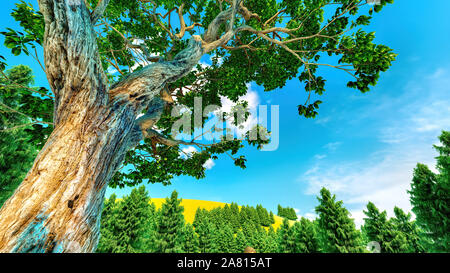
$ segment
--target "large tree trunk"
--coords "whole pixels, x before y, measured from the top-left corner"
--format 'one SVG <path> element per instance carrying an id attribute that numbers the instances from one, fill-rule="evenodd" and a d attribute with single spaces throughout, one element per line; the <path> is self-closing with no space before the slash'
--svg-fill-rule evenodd
<path id="1" fill-rule="evenodd" d="M 111 108 L 100 108 L 93 111 L 86 111 L 82 113 L 75 113 L 55 128 L 48 141 L 36 159 L 32 168 L 23 182 L 12 197 L 4 205 L 0 213 L 0 252 L 7 252 L 89 252 L 94 251 L 97 244 L 99 232 L 99 222 L 104 195 L 107 183 L 122 160 L 125 152 L 133 138 L 134 113 L 121 109 L 113 114 Z M 133 139 L 138 139 L 138 135 Z"/>
<path id="2" fill-rule="evenodd" d="M 142 130 L 146 129 L 156 121 L 161 113 L 161 101 L 157 96 L 167 83 L 175 80 L 189 72 L 199 60 L 204 51 L 199 41 L 192 39 L 187 49 L 181 52 L 171 61 L 156 63 L 131 74 L 122 81 L 109 88 L 100 64 L 93 23 L 98 18 L 98 12 L 90 14 L 85 5 L 84 0 L 39 0 L 40 10 L 44 15 L 45 21 L 44 53 L 47 77 L 55 97 L 54 123 L 55 128 L 23 182 L 13 195 L 3 206 L 0 211 L 0 252 L 94 252 L 98 243 L 100 217 L 105 190 L 109 181 L 121 163 L 127 150 L 135 146 L 143 137 Z M 136 119 L 137 115 L 147 108 L 146 120 Z"/>

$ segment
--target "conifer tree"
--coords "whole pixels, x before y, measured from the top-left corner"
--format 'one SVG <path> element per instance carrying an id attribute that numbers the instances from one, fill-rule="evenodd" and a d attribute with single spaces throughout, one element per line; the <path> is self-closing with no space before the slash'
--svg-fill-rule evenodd
<path id="1" fill-rule="evenodd" d="M 175 253 L 183 251 L 183 243 L 184 239 L 182 230 L 185 222 L 183 214 L 184 207 L 180 205 L 182 199 L 178 199 L 178 193 L 175 191 L 173 191 L 170 198 L 166 198 L 165 203 L 161 206 L 160 216 L 157 223 L 157 243 L 156 247 L 158 252 L 165 253 Z"/>
<path id="2" fill-rule="evenodd" d="M 349 216 L 348 210 L 343 207 L 343 201 L 335 201 L 336 197 L 330 193 L 326 188 L 321 188 L 320 195 L 318 198 L 320 204 L 315 209 L 319 216 L 318 221 L 320 244 L 322 251 L 328 253 L 345 253 L 362 252 L 361 242 L 360 237 L 355 227 L 353 220 Z"/>
<path id="3" fill-rule="evenodd" d="M 100 253 L 112 253 L 116 252 L 118 240 L 118 235 L 119 231 L 117 225 L 117 210 L 116 195 L 112 194 L 109 199 L 105 199 L 101 220 L 100 234 L 99 243 L 96 251 Z"/>
<path id="4" fill-rule="evenodd" d="M 247 239 L 242 230 L 239 230 L 236 235 L 235 240 L 234 247 L 235 245 L 235 253 L 243 253 L 244 249 L 248 246 L 249 246 L 249 241 L 248 243 Z"/>
<path id="5" fill-rule="evenodd" d="M 282 224 L 278 230 L 277 229 L 278 236 L 279 252 L 282 253 L 294 253 L 295 251 L 295 243 L 294 232 L 293 228 L 291 228 L 289 224 L 289 220 L 286 218 L 284 218 Z"/>
<path id="6" fill-rule="evenodd" d="M 204 219 L 207 212 L 205 209 L 197 208 L 194 218 L 193 224 L 194 228 L 197 228 L 200 222 Z"/>
<path id="7" fill-rule="evenodd" d="M 433 173 L 426 165 L 418 163 L 414 171 L 413 178 L 410 191 L 409 191 L 411 203 L 413 207 L 412 210 L 417 217 L 416 220 L 417 224 L 424 232 L 425 239 L 430 242 L 429 247 L 433 252 L 450 252 L 450 182 L 450 131 L 443 131 L 439 138 L 441 145 L 434 145 L 434 147 L 439 153 L 437 160 L 436 168 L 439 173 Z"/>
<path id="8" fill-rule="evenodd" d="M 261 205 L 257 205 L 257 207 L 256 207 L 260 221 L 260 225 L 268 227 L 271 223 L 270 217 L 268 211 Z"/>
<path id="9" fill-rule="evenodd" d="M 401 208 L 394 207 L 394 211 L 395 217 L 391 219 L 395 229 L 402 233 L 406 238 L 408 246 L 408 252 L 415 253 L 421 253 L 426 252 L 421 242 L 420 231 L 415 222 L 416 221 L 411 221 L 411 213 L 406 214 Z"/>
<path id="10" fill-rule="evenodd" d="M 224 253 L 228 253 L 233 252 L 234 242 L 234 235 L 233 230 L 230 224 L 224 224 L 223 226 L 217 229 L 216 228 L 216 233 L 214 234 L 216 247 L 217 252 Z"/>
<path id="11" fill-rule="evenodd" d="M 273 226 L 270 226 L 267 233 L 267 245 L 265 251 L 267 253 L 275 253 L 279 251 L 279 247 L 277 238 L 277 234 L 274 229 Z"/>
<path id="12" fill-rule="evenodd" d="M 303 217 L 302 216 L 301 220 L 293 225 L 295 242 L 295 253 L 314 253 L 319 251 L 319 244 L 314 227 L 313 223 L 309 220 Z"/>
<path id="13" fill-rule="evenodd" d="M 200 253 L 199 243 L 199 239 L 198 236 L 195 232 L 193 226 L 189 223 L 187 223 L 183 228 L 183 239 L 184 237 L 183 246 L 183 252 L 188 253 Z"/>
<path id="14" fill-rule="evenodd" d="M 233 232 L 236 234 L 240 227 L 240 222 L 239 207 L 236 203 L 232 202 L 230 206 L 230 210 L 231 218 L 230 222 L 231 222 L 233 228 Z"/>
<path id="15" fill-rule="evenodd" d="M 277 210 L 277 215 L 281 217 L 285 217 L 283 216 L 285 215 L 283 207 L 279 204 L 278 203 Z"/>
<path id="16" fill-rule="evenodd" d="M 144 186 L 133 189 L 129 195 L 124 197 L 122 201 L 117 204 L 116 222 L 118 231 L 119 230 L 117 238 L 117 247 L 114 252 L 127 253 L 135 253 L 144 252 L 146 247 L 145 240 L 143 240 L 146 229 L 151 218 L 150 205 L 150 198 Z"/>
<path id="17" fill-rule="evenodd" d="M 247 245 L 248 246 L 255 248 L 256 242 L 256 233 L 257 231 L 256 226 L 254 222 L 248 221 L 249 222 L 245 222 L 242 226 L 242 231 L 246 239 Z"/>
<path id="18" fill-rule="evenodd" d="M 270 215 L 269 216 L 270 222 L 272 225 L 275 224 L 275 219 L 274 215 L 272 211 L 270 211 Z"/>
<path id="19" fill-rule="evenodd" d="M 216 230 L 214 226 L 209 219 L 205 217 L 205 218 L 198 222 L 197 226 L 195 230 L 199 237 L 199 244 L 200 252 L 203 253 L 213 253 L 217 251 L 217 247 L 215 238 L 215 234 Z"/>
<path id="20" fill-rule="evenodd" d="M 278 205 L 278 212 L 277 214 L 278 216 L 286 218 L 290 220 L 296 220 L 297 218 L 297 216 L 295 210 L 293 208 L 287 207 L 285 208 L 280 205 Z"/>
<path id="21" fill-rule="evenodd" d="M 386 211 L 380 212 L 376 206 L 370 201 L 367 206 L 367 211 L 364 211 L 367 217 L 364 220 L 364 230 L 366 233 L 369 241 L 374 241 L 380 244 L 381 249 L 381 253 L 392 253 L 407 252 L 408 247 L 405 235 L 401 232 L 395 229 L 394 225 L 387 219 Z"/>
<path id="22" fill-rule="evenodd" d="M 148 209 L 149 209 L 149 217 L 148 221 L 145 222 L 145 230 L 142 236 L 142 243 L 143 247 L 142 248 L 143 252 L 149 252 L 151 253 L 156 252 L 157 248 L 157 222 L 159 215 L 159 214 L 154 203 L 150 202 Z"/>
<path id="23" fill-rule="evenodd" d="M 294 208 L 288 208 L 288 213 L 287 218 L 290 220 L 297 220 L 297 218 L 298 218 Z"/>

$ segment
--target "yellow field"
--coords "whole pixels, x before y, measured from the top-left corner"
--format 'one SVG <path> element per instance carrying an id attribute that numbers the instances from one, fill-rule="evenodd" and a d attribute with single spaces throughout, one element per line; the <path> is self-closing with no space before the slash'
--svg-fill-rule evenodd
<path id="1" fill-rule="evenodd" d="M 226 203 L 211 201 L 198 200 L 190 199 L 182 199 L 181 205 L 184 207 L 184 217 L 187 222 L 192 223 L 194 219 L 197 208 L 203 208 L 207 210 L 211 210 L 218 207 L 224 207 Z M 165 202 L 165 198 L 152 198 L 151 200 L 155 205 L 157 209 L 161 208 L 162 204 Z M 281 225 L 283 218 L 278 216 L 274 215 L 275 220 L 275 224 L 272 225 L 275 230 Z M 294 221 L 289 221 L 292 222 Z"/>

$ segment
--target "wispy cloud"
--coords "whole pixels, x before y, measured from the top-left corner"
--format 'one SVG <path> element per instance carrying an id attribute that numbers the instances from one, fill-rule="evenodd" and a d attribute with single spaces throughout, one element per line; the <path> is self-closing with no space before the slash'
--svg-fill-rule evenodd
<path id="1" fill-rule="evenodd" d="M 436 154 L 432 147 L 441 131 L 450 129 L 450 70 L 439 68 L 429 75 L 424 75 L 408 83 L 402 93 L 395 98 L 388 99 L 366 111 L 376 113 L 381 109 L 387 109 L 393 107 L 401 107 L 394 116 L 387 115 L 383 122 L 377 124 L 375 130 L 378 134 L 377 144 L 382 148 L 361 158 L 337 162 L 330 162 L 317 157 L 312 167 L 306 172 L 300 176 L 299 181 L 307 184 L 306 194 L 317 195 L 321 187 L 327 187 L 341 199 L 349 207 L 356 224 L 360 225 L 364 216 L 362 211 L 369 200 L 373 202 L 381 209 L 386 210 L 392 217 L 392 211 L 395 205 L 409 211 L 411 208 L 407 191 L 410 187 L 413 170 L 418 161 L 427 164 L 434 170 L 434 158 Z M 333 142 L 324 146 L 331 151 L 339 146 L 339 142 Z"/>
<path id="2" fill-rule="evenodd" d="M 335 151 L 340 145 L 341 147 L 342 142 L 332 142 L 330 143 L 329 143 L 325 145 L 324 144 L 324 148 L 325 148 L 330 151 Z"/>

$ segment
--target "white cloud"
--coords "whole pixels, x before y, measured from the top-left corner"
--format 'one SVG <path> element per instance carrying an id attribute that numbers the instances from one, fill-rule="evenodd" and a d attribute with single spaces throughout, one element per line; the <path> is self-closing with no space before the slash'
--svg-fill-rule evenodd
<path id="1" fill-rule="evenodd" d="M 324 144 L 324 148 L 328 149 L 330 151 L 335 151 L 340 145 L 341 147 L 342 142 L 332 142 L 330 143 L 329 143 L 325 145 Z"/>
<path id="2" fill-rule="evenodd" d="M 212 169 L 215 165 L 215 163 L 211 158 L 207 160 L 203 165 L 203 167 L 207 169 L 208 170 Z"/>
<path id="3" fill-rule="evenodd" d="M 315 121 L 316 124 L 322 124 L 322 125 L 327 123 L 332 119 L 329 117 L 322 117 L 324 118 L 320 118 Z"/>
<path id="4" fill-rule="evenodd" d="M 318 160 L 326 158 L 327 155 L 321 154 L 317 154 L 314 156 L 315 157 L 313 158 Z"/>
<path id="5" fill-rule="evenodd" d="M 303 215 L 301 216 L 312 221 L 313 220 L 314 220 L 319 216 L 316 213 L 308 212 Z"/>
<path id="6" fill-rule="evenodd" d="M 180 152 L 180 157 L 185 159 L 189 157 L 194 153 L 198 152 L 198 151 L 195 147 L 191 146 L 187 146 L 189 147 L 183 148 Z"/>
<path id="7" fill-rule="evenodd" d="M 426 164 L 434 171 L 436 153 L 432 147 L 436 142 L 441 130 L 450 130 L 450 72 L 444 69 L 438 69 L 430 75 L 417 78 L 409 83 L 403 93 L 392 99 L 386 99 L 384 103 L 376 105 L 371 109 L 367 109 L 369 115 L 393 107 L 400 108 L 395 116 L 387 116 L 383 123 L 378 126 L 378 141 L 384 147 L 377 151 L 349 161 L 326 162 L 316 155 L 316 161 L 310 169 L 299 177 L 299 181 L 307 184 L 305 194 L 317 195 L 322 187 L 326 187 L 333 193 L 337 195 L 337 199 L 344 201 L 344 205 L 349 208 L 357 226 L 363 223 L 364 216 L 363 211 L 368 201 L 372 202 L 381 210 L 386 210 L 389 216 L 393 216 L 393 207 L 397 206 L 409 212 L 411 208 L 407 191 L 410 187 L 413 171 L 418 162 Z M 333 142 L 324 146 L 331 151 L 339 146 L 340 142 Z"/>

